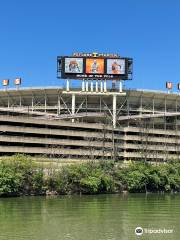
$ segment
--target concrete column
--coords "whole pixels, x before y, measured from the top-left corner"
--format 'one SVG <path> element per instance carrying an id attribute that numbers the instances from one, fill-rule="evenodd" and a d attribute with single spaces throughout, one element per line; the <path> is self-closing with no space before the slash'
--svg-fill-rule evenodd
<path id="1" fill-rule="evenodd" d="M 104 92 L 107 92 L 107 81 L 105 79 L 104 84 Z"/>
<path id="2" fill-rule="evenodd" d="M 75 113 L 75 94 L 72 94 L 72 115 L 76 114 Z M 74 122 L 74 119 L 72 119 L 72 122 Z"/>
<path id="3" fill-rule="evenodd" d="M 120 81 L 119 84 L 119 92 L 122 92 L 122 81 Z"/>
<path id="4" fill-rule="evenodd" d="M 96 92 L 98 92 L 98 81 L 96 81 Z"/>
<path id="5" fill-rule="evenodd" d="M 69 79 L 67 79 L 66 82 L 66 91 L 69 92 Z"/>
<path id="6" fill-rule="evenodd" d="M 116 98 L 116 94 L 114 94 L 113 97 L 113 126 L 115 129 L 116 125 L 116 105 L 117 99 Z"/>
<path id="7" fill-rule="evenodd" d="M 91 81 L 91 92 L 93 92 L 93 81 Z"/>
<path id="8" fill-rule="evenodd" d="M 82 85 L 82 90 L 84 93 L 85 89 L 85 82 L 83 78 Z"/>

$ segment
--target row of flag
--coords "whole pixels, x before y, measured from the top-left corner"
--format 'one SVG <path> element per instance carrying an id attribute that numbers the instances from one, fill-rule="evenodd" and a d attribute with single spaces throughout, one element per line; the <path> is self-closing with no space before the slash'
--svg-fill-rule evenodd
<path id="1" fill-rule="evenodd" d="M 173 83 L 171 82 L 166 82 L 166 87 L 169 91 L 170 90 L 173 88 Z M 180 90 L 180 83 L 177 84 L 177 89 Z"/>
<path id="2" fill-rule="evenodd" d="M 14 85 L 21 85 L 21 78 L 17 78 L 15 79 L 14 80 Z M 4 86 L 8 86 L 9 84 L 9 79 L 3 79 L 2 82 L 3 87 Z"/>

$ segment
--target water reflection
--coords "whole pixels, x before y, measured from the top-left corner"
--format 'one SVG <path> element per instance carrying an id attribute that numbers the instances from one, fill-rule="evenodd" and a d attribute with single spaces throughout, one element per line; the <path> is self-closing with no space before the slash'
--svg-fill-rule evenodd
<path id="1" fill-rule="evenodd" d="M 149 228 L 161 228 L 174 229 L 175 233 L 167 236 L 162 234 L 158 236 L 152 235 L 145 235 L 140 239 L 172 239 L 176 240 L 180 238 L 179 226 L 180 220 L 180 195 L 152 194 L 126 194 L 124 195 L 107 195 L 85 196 L 72 196 L 50 197 L 32 197 L 12 198 L 0 199 L 0 224 L 1 228 L 0 239 L 5 240 L 52 240 L 58 239 L 63 240 L 69 239 L 76 240 L 100 240 L 137 239 L 134 233 L 134 229 L 138 226 Z"/>

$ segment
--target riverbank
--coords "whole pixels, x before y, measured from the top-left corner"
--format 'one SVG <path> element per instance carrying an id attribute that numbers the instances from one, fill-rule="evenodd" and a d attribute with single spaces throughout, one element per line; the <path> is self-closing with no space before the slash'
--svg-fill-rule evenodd
<path id="1" fill-rule="evenodd" d="M 77 194 L 89 194 L 112 193 L 119 193 L 124 191 L 133 192 L 180 192 L 180 162 L 171 162 L 164 164 L 153 165 L 148 163 L 138 162 L 129 162 L 128 165 L 124 165 L 110 161 L 102 161 L 96 162 L 90 161 L 85 163 L 66 165 L 57 169 L 49 167 L 44 168 L 43 165 L 36 164 L 31 158 L 24 155 L 16 155 L 0 162 L 0 196 L 10 196 L 33 195 L 46 195 Z"/>

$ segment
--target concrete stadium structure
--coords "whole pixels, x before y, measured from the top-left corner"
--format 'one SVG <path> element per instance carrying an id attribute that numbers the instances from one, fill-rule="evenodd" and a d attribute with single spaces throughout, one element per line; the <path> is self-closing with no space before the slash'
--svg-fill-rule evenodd
<path id="1" fill-rule="evenodd" d="M 65 91 L 59 87 L 46 87 L 42 88 L 33 88 L 11 89 L 0 90 L 0 155 L 11 155 L 15 153 L 22 153 L 29 154 L 33 156 L 44 156 L 62 159 L 105 159 L 128 160 L 139 160 L 143 159 L 153 161 L 165 161 L 169 159 L 175 159 L 179 158 L 180 148 L 180 96 L 179 94 L 145 90 L 126 90 L 123 92 L 110 92 L 112 91 L 100 92 L 82 91 L 78 89 L 74 89 L 71 91 Z"/>

